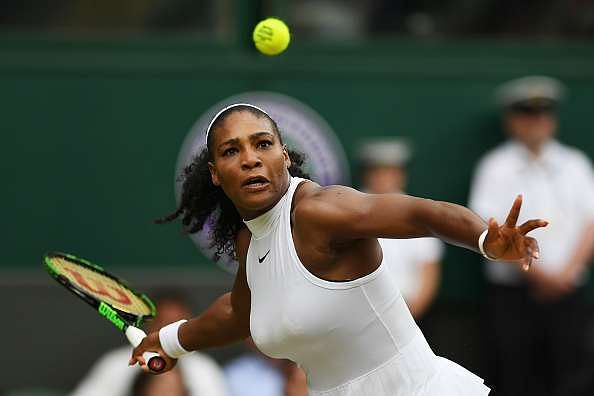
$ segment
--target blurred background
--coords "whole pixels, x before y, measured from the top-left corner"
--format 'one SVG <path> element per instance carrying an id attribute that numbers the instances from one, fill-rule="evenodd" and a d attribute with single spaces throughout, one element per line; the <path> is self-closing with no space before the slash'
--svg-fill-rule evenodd
<path id="1" fill-rule="evenodd" d="M 565 83 L 568 94 L 558 108 L 559 140 L 582 151 L 591 160 L 594 155 L 592 116 L 594 97 L 594 2 L 589 0 L 402 0 L 398 1 L 264 0 L 138 0 L 122 1 L 57 0 L 50 2 L 4 0 L 0 17 L 0 86 L 3 192 L 0 201 L 3 211 L 2 244 L 7 255 L 0 265 L 0 297 L 3 303 L 2 338 L 8 340 L 1 363 L 0 394 L 69 393 L 103 352 L 124 342 L 120 334 L 85 306 L 76 301 L 43 272 L 40 256 L 51 249 L 70 252 L 100 263 L 140 289 L 154 292 L 174 286 L 187 294 L 196 313 L 229 287 L 233 277 L 210 262 L 181 231 L 180 224 L 156 226 L 151 221 L 175 209 L 174 183 L 176 162 L 182 143 L 196 121 L 216 103 L 247 91 L 267 91 L 289 96 L 314 109 L 334 131 L 345 152 L 353 185 L 360 187 L 363 180 L 357 151 L 362 140 L 369 137 L 404 137 L 415 149 L 409 168 L 407 193 L 467 205 L 476 161 L 506 139 L 493 91 L 503 82 L 527 75 L 548 75 Z M 480 256 L 448 245 L 443 256 L 441 279 L 437 297 L 423 321 L 424 331 L 435 351 L 486 377 L 484 308 L 487 285 Z M 278 57 L 267 57 L 255 52 L 250 33 L 259 20 L 272 15 L 285 19 L 293 34 L 290 48 Z M 207 351 L 222 366 L 243 351 L 239 346 Z M 584 287 L 587 304 L 594 306 L 594 287 L 590 281 Z"/>

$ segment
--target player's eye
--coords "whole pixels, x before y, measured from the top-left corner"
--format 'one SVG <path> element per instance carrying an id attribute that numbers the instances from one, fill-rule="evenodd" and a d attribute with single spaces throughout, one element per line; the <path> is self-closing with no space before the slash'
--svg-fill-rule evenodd
<path id="1" fill-rule="evenodd" d="M 262 140 L 257 143 L 257 148 L 264 148 L 264 149 L 269 147 L 273 145 L 273 142 L 269 140 Z"/>
<path id="2" fill-rule="evenodd" d="M 232 147 L 233 148 L 228 148 L 225 150 L 224 150 L 222 155 L 224 156 L 224 157 L 233 155 L 237 153 L 239 151 L 236 148 Z"/>

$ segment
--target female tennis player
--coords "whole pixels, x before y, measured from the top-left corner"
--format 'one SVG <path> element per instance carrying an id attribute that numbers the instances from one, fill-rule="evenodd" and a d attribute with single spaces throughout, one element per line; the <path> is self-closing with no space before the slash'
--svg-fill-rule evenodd
<path id="1" fill-rule="evenodd" d="M 164 356 L 168 367 L 175 365 L 175 359 L 190 351 L 228 344 L 251 336 L 261 351 L 274 358 L 288 358 L 299 364 L 306 373 L 310 395 L 429 396 L 471 396 L 488 394 L 489 390 L 480 378 L 455 363 L 434 354 L 413 319 L 390 273 L 382 262 L 382 252 L 376 238 L 438 237 L 450 243 L 483 253 L 490 258 L 516 262 L 526 270 L 538 255 L 537 242 L 525 234 L 534 229 L 546 226 L 546 220 L 531 220 L 516 227 L 522 197 L 517 197 L 503 226 L 492 219 L 487 224 L 471 211 L 461 206 L 398 194 L 372 195 L 341 186 L 322 187 L 311 181 L 297 177 L 302 159 L 284 147 L 277 125 L 263 110 L 248 104 L 236 104 L 221 110 L 213 119 L 207 131 L 207 146 L 185 171 L 181 205 L 165 222 L 180 216 L 190 233 L 200 230 L 206 222 L 214 222 L 213 239 L 219 254 L 235 254 L 240 264 L 232 291 L 222 296 L 200 315 L 187 321 L 179 321 L 150 334 L 133 352 L 130 364 L 139 363 L 147 370 L 141 353 L 154 350 Z"/>

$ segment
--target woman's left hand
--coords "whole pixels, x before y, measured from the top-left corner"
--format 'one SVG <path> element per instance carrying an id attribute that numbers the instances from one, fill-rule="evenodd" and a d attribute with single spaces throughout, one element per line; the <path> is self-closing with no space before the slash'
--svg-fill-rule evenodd
<path id="1" fill-rule="evenodd" d="M 525 235 L 534 229 L 547 226 L 548 222 L 541 219 L 529 220 L 519 226 L 516 226 L 522 203 L 522 196 L 518 195 L 515 200 L 504 224 L 500 227 L 496 220 L 491 218 L 488 223 L 489 228 L 483 246 L 487 255 L 494 260 L 518 262 L 525 271 L 529 269 L 533 261 L 539 259 L 539 250 L 537 242 L 534 238 Z"/>

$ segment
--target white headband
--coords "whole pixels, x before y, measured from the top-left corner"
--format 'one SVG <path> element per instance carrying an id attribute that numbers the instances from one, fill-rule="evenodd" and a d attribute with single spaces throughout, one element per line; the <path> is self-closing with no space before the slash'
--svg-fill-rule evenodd
<path id="1" fill-rule="evenodd" d="M 236 103 L 227 106 L 221 110 L 214 116 L 209 124 L 207 129 L 206 132 L 205 141 L 205 145 L 208 146 L 208 139 L 212 126 L 222 113 L 234 107 L 240 106 L 244 106 L 253 108 L 258 110 L 265 114 L 270 118 L 270 117 L 266 111 L 259 107 L 248 103 Z"/>

